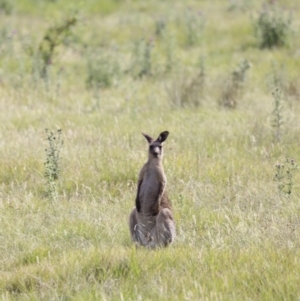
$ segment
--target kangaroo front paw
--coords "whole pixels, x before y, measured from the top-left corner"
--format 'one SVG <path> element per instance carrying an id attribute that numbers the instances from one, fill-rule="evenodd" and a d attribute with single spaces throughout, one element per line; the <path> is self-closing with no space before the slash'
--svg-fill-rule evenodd
<path id="1" fill-rule="evenodd" d="M 149 242 L 153 241 L 153 237 L 149 234 L 151 233 L 147 233 L 146 236 L 146 238 L 148 241 Z"/>

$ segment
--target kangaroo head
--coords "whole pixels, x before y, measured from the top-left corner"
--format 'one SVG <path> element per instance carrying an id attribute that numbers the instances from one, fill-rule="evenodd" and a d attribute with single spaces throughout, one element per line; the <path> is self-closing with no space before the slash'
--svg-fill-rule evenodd
<path id="1" fill-rule="evenodd" d="M 148 155 L 149 153 L 149 158 L 158 158 L 158 159 L 163 157 L 163 143 L 167 138 L 169 134 L 169 132 L 167 131 L 165 131 L 161 133 L 155 141 L 153 138 L 146 134 L 142 133 L 144 137 L 145 137 L 149 144 L 149 150 Z"/>

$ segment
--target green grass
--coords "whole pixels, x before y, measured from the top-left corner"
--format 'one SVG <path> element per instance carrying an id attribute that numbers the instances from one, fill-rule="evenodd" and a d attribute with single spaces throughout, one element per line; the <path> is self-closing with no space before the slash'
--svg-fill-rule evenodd
<path id="1" fill-rule="evenodd" d="M 0 294 L 2 300 L 295 300 L 299 299 L 300 193 L 300 173 L 295 173 L 291 196 L 281 193 L 275 180 L 276 164 L 283 164 L 288 157 L 300 162 L 299 143 L 300 121 L 299 90 L 284 90 L 281 136 L 279 143 L 274 138 L 273 117 L 272 75 L 283 66 L 284 88 L 296 80 L 299 67 L 299 41 L 294 38 L 287 47 L 264 50 L 259 49 L 253 31 L 251 18 L 261 7 L 260 1 L 253 1 L 243 10 L 243 0 L 236 9 L 229 10 L 229 2 L 217 1 L 110 1 L 89 0 L 75 7 L 72 1 L 14 1 L 12 15 L 1 15 L 0 28 L 0 206 Z M 173 204 L 178 237 L 168 249 L 151 251 L 141 248 L 136 249 L 130 240 L 128 218 L 134 204 L 137 176 L 147 157 L 147 144 L 140 132 L 156 136 L 165 129 L 171 132 L 165 144 L 164 168 L 168 179 L 168 192 Z M 34 56 L 47 29 L 60 22 L 76 8 L 79 13 L 79 22 L 55 51 L 48 78 L 42 79 L 33 72 L 36 63 Z M 60 172 L 57 182 L 58 197 L 53 200 L 45 195 L 46 183 L 44 165 L 48 143 L 45 128 L 54 131 L 62 128 L 62 141 Z M 175 106 L 167 87 L 178 87 L 180 78 L 191 80 L 198 74 L 200 57 L 204 59 L 206 77 L 198 108 L 192 102 L 183 107 Z M 242 59 L 248 60 L 251 66 L 235 109 L 229 110 L 218 105 L 223 85 Z M 185 44 L 184 13 L 189 6 L 196 13 L 200 10 L 206 19 L 200 41 L 191 46 Z M 135 60 L 134 44 L 153 41 L 151 74 L 140 78 L 136 76 L 133 62 L 144 60 L 142 56 Z M 101 68 L 88 69 L 88 62 L 96 62 L 99 56 L 108 60 L 103 74 L 110 76 L 110 86 L 97 88 L 86 85 L 89 72 L 101 79 Z M 294 36 L 299 33 L 300 4 L 281 1 L 294 11 Z M 170 71 L 166 69 L 168 35 L 172 36 L 174 66 Z M 166 16 L 166 33 L 155 37 L 155 17 Z"/>

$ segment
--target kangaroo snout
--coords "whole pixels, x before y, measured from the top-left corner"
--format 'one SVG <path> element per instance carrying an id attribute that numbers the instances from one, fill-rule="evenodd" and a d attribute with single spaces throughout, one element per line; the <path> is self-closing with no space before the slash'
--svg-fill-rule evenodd
<path id="1" fill-rule="evenodd" d="M 157 140 L 155 141 L 151 141 L 149 144 L 149 151 L 150 157 L 158 158 L 162 157 L 163 153 L 162 145 L 164 143 Z"/>
<path id="2" fill-rule="evenodd" d="M 156 149 L 153 149 L 152 153 L 155 157 L 159 157 L 157 156 L 160 155 L 160 149 L 159 148 L 155 148 Z"/>

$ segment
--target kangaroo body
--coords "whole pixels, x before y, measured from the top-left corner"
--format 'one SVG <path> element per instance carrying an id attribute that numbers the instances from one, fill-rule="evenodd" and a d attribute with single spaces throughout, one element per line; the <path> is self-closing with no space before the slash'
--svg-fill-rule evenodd
<path id="1" fill-rule="evenodd" d="M 144 246 L 151 248 L 166 246 L 173 242 L 176 234 L 171 205 L 166 190 L 166 185 L 167 181 L 162 163 L 163 153 L 162 144 L 167 138 L 169 132 L 163 132 L 156 140 L 145 134 L 143 134 L 149 143 L 149 153 L 148 160 L 141 170 L 139 174 L 136 201 L 136 207 L 132 210 L 129 223 L 131 236 L 133 241 Z"/>

